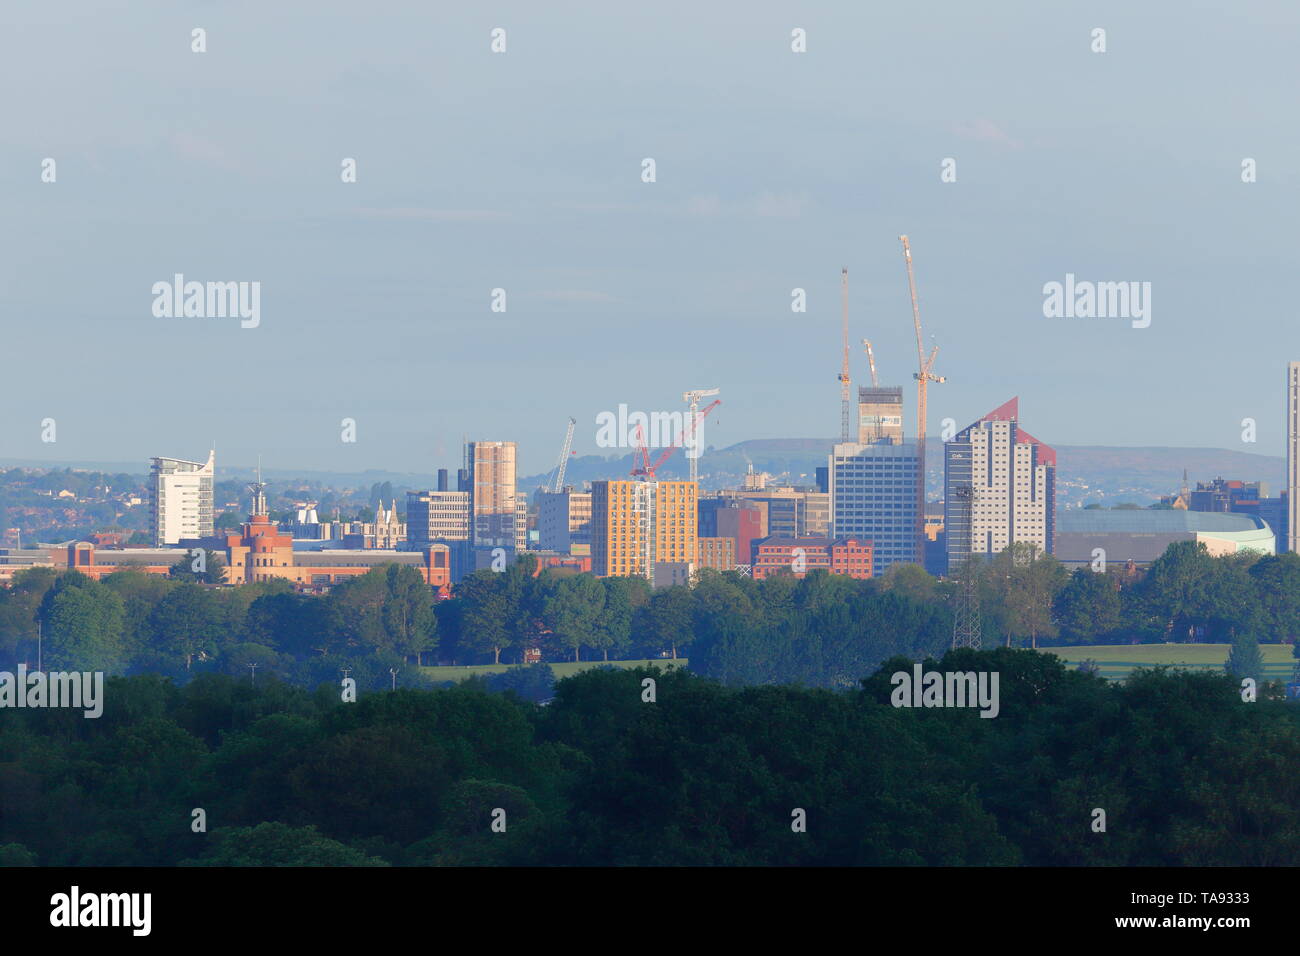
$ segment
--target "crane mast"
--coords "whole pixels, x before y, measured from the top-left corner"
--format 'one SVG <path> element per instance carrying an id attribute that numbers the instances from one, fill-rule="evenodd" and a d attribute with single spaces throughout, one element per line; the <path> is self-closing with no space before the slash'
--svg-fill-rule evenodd
<path id="1" fill-rule="evenodd" d="M 687 403 L 689 411 L 688 425 L 692 441 L 699 441 L 695 436 L 695 430 L 700 419 L 699 410 L 700 398 L 714 396 L 721 391 L 717 388 L 707 388 L 687 391 L 683 395 L 683 401 Z M 689 448 L 687 456 L 689 463 L 689 481 L 698 482 L 698 470 L 699 448 Z"/>
<path id="2" fill-rule="evenodd" d="M 933 374 L 932 370 L 938 351 L 937 345 L 927 360 L 925 353 L 916 287 L 909 241 L 905 234 L 898 238 L 902 243 L 908 280 L 918 351 L 918 371 L 914 376 L 917 381 L 917 452 L 918 466 L 916 505 L 916 562 L 924 565 L 924 541 L 926 466 L 926 448 L 928 384 L 932 382 L 941 383 L 945 378 Z"/>
<path id="3" fill-rule="evenodd" d="M 848 275 L 846 267 L 842 267 L 842 369 L 838 376 L 841 387 L 842 418 L 841 441 L 847 443 L 853 440 L 850 432 L 851 402 L 848 326 Z"/>

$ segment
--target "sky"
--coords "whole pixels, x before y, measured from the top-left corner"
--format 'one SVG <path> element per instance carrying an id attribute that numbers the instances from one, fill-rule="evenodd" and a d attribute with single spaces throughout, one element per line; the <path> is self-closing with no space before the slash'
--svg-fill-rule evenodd
<path id="1" fill-rule="evenodd" d="M 1024 426 L 1047 444 L 1202 446 L 1282 454 L 1286 361 L 1300 357 L 1292 293 L 1300 188 L 1300 129 L 1294 121 L 1300 5 L 1283 2 L 921 2 L 906 4 L 755 2 L 555 3 L 41 2 L 6 0 L 0 25 L 0 459 L 132 461 L 158 455 L 202 459 L 213 442 L 224 465 L 425 472 L 459 465 L 461 438 L 518 441 L 523 474 L 552 468 L 571 415 L 578 454 L 622 452 L 596 446 L 601 411 L 679 411 L 684 389 L 721 388 L 703 443 L 722 447 L 751 438 L 830 437 L 840 430 L 840 267 L 849 268 L 853 388 L 869 379 L 860 339 L 872 340 L 883 384 L 902 384 L 912 433 L 916 345 L 899 234 L 911 239 L 927 347 L 939 345 L 929 415 L 931 435 L 950 417 L 959 428 L 1017 394 Z M 1045 317 L 1044 284 L 1080 280 L 1151 283 L 1151 320 Z M 185 280 L 260 282 L 260 320 L 154 316 L 154 283 Z M 790 311 L 794 288 L 806 289 L 807 312 Z M 492 312 L 492 289 L 506 290 L 506 312 Z M 806 53 L 791 52 L 794 29 L 806 30 Z M 194 28 L 206 30 L 206 52 L 192 52 Z M 493 29 L 505 29 L 505 53 L 491 51 Z M 356 160 L 356 182 L 341 181 L 344 159 Z M 1255 443 L 1242 443 L 1244 418 L 1255 419 Z M 1242 182 L 1243 159 L 1255 160 L 1256 182 Z M 44 159 L 55 159 L 55 182 L 42 182 Z M 955 160 L 956 182 L 941 180 L 944 160 Z M 643 159 L 655 160 L 655 182 L 643 182 Z"/>

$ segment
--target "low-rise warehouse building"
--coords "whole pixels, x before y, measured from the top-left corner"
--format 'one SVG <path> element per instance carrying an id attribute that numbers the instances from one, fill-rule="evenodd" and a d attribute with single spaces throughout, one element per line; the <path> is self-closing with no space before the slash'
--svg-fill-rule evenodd
<path id="1" fill-rule="evenodd" d="M 1181 510 L 1147 509 L 1117 510 L 1083 509 L 1057 512 L 1055 557 L 1069 568 L 1091 566 L 1100 555 L 1108 564 L 1132 562 L 1139 566 L 1150 564 L 1175 542 L 1192 541 L 1203 543 L 1211 555 L 1220 556 L 1250 550 L 1269 555 L 1276 553 L 1275 531 L 1261 518 L 1251 514 L 1198 512 Z"/>

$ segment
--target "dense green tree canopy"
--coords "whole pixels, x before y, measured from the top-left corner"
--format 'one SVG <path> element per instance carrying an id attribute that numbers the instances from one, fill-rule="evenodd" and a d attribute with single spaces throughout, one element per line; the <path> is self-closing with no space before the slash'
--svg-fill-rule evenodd
<path id="1" fill-rule="evenodd" d="M 922 662 L 927 670 L 997 672 L 1001 707 L 995 720 L 963 708 L 898 708 L 891 703 L 892 673 L 913 668 L 911 655 L 891 656 L 856 686 L 838 690 L 770 685 L 731 688 L 680 669 L 594 669 L 559 682 L 544 708 L 516 694 L 492 694 L 477 682 L 442 690 L 369 691 L 345 705 L 333 684 L 312 693 L 278 682 L 204 674 L 181 686 L 157 677 L 113 678 L 98 721 L 50 711 L 0 710 L 0 862 L 9 865 L 158 865 L 234 866 L 367 865 L 1272 865 L 1292 862 L 1300 850 L 1293 806 L 1300 800 L 1300 708 L 1279 700 L 1242 701 L 1234 678 L 1206 673 L 1138 672 L 1125 684 L 1107 682 L 1039 651 L 956 651 Z M 1095 806 L 1107 808 L 1110 830 L 1099 840 L 1087 826 Z M 193 808 L 204 809 L 207 830 L 193 828 Z M 655 681 L 654 702 L 645 699 L 645 680 Z"/>

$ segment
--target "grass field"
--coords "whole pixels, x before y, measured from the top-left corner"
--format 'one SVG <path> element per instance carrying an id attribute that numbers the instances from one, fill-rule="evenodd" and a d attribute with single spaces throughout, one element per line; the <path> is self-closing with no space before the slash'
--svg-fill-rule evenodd
<path id="1" fill-rule="evenodd" d="M 1096 661 L 1103 677 L 1122 681 L 1134 668 L 1162 665 L 1184 669 L 1221 671 L 1231 649 L 1229 644 L 1151 644 L 1147 645 L 1090 645 L 1039 649 L 1060 656 L 1069 666 L 1089 658 Z M 549 662 L 557 680 L 594 667 L 611 666 L 627 668 L 644 666 L 671 667 L 688 665 L 687 658 L 669 659 L 618 661 Z M 1260 648 L 1264 663 L 1263 677 L 1267 680 L 1289 680 L 1295 663 L 1291 645 L 1263 644 Z M 420 668 L 424 674 L 438 681 L 459 681 L 471 676 L 501 673 L 516 665 L 427 666 Z"/>
<path id="2" fill-rule="evenodd" d="M 677 660 L 665 659 L 618 661 L 548 662 L 557 680 L 565 678 L 594 667 L 611 666 L 626 668 L 652 666 L 669 668 L 677 666 L 686 666 L 687 658 L 678 658 Z M 420 667 L 421 672 L 435 680 L 442 681 L 459 681 L 471 676 L 498 674 L 518 665 L 501 665 L 431 666 Z"/>
<path id="3" fill-rule="evenodd" d="M 1229 644 L 1151 644 L 1147 645 L 1094 645 L 1048 648 L 1042 648 L 1045 652 L 1054 653 L 1070 664 L 1091 658 L 1099 665 L 1102 676 L 1112 679 L 1124 679 L 1135 667 L 1164 665 L 1184 669 L 1221 671 L 1230 651 Z M 1281 644 L 1261 644 L 1260 649 L 1264 664 L 1263 678 L 1267 680 L 1288 680 L 1297 661 L 1292 655 L 1292 646 Z"/>

